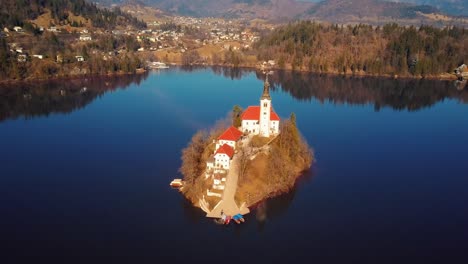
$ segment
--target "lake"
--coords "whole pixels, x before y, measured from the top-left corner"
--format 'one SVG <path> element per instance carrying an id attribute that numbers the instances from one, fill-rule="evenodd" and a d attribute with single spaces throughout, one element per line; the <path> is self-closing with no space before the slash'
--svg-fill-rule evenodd
<path id="1" fill-rule="evenodd" d="M 188 69 L 175 68 L 141 75 L 15 84 L 0 87 L 0 234 L 2 263 L 38 262 L 59 263 L 167 263 L 230 262 L 292 263 L 305 259 L 311 263 L 468 263 L 468 87 L 455 86 L 452 81 L 406 80 L 328 76 L 301 73 L 277 72 L 270 76 L 272 104 L 282 119 L 295 112 L 299 129 L 315 151 L 316 161 L 311 170 L 303 175 L 292 192 L 267 201 L 247 215 L 245 225 L 216 226 L 200 209 L 194 208 L 175 190 L 169 187 L 169 181 L 179 177 L 180 153 L 198 129 L 208 129 L 218 120 L 225 118 L 235 104 L 243 106 L 258 105 L 263 87 L 263 74 L 249 70 L 222 68 L 204 68 Z"/>

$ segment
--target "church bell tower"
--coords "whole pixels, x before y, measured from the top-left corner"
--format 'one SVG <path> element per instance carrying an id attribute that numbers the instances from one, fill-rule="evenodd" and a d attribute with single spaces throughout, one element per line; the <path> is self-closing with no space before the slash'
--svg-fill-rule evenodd
<path id="1" fill-rule="evenodd" d="M 265 78 L 263 93 L 260 99 L 260 109 L 259 128 L 260 136 L 267 137 L 271 136 L 270 135 L 270 126 L 271 104 L 271 98 L 269 92 L 269 88 L 270 86 L 268 80 L 268 73 Z"/>

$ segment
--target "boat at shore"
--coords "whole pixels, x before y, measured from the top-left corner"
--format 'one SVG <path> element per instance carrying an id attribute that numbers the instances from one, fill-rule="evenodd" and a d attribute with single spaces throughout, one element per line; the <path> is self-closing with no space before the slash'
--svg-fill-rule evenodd
<path id="1" fill-rule="evenodd" d="M 456 70 L 455 68 L 455 73 L 457 77 L 460 81 L 467 80 L 468 80 L 468 66 L 465 64 L 461 64 Z"/>
<path id="2" fill-rule="evenodd" d="M 148 65 L 149 68 L 152 69 L 166 69 L 170 67 L 165 64 L 166 63 L 160 62 L 150 62 Z"/>
<path id="3" fill-rule="evenodd" d="M 182 179 L 173 179 L 175 180 L 171 181 L 170 186 L 175 188 L 179 188 L 183 186 L 183 183 Z"/>

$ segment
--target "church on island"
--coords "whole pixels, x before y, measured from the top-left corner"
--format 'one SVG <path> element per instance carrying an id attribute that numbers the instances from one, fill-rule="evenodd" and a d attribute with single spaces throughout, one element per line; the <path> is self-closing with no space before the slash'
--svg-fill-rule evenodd
<path id="1" fill-rule="evenodd" d="M 267 76 L 264 85 L 263 93 L 260 99 L 260 106 L 249 106 L 244 112 L 241 117 L 242 122 L 241 129 L 245 134 L 259 135 L 263 137 L 267 137 L 274 136 L 279 134 L 279 125 L 280 119 L 279 117 L 272 108 L 271 99 L 269 92 L 269 88 L 268 75 Z"/>
<path id="2" fill-rule="evenodd" d="M 238 128 L 231 126 L 218 137 L 216 141 L 216 145 L 214 153 L 207 161 L 207 171 L 217 170 L 229 170 L 231 161 L 235 153 L 236 145 L 244 136 L 253 135 L 258 135 L 262 137 L 267 137 L 279 135 L 279 130 L 280 118 L 273 109 L 271 101 L 272 101 L 269 90 L 268 74 L 264 84 L 264 87 L 259 106 L 250 106 L 241 114 L 241 127 Z"/>

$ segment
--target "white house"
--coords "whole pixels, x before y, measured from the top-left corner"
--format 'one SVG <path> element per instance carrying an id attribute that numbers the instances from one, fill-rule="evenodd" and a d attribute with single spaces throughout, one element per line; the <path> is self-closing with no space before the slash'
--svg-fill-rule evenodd
<path id="1" fill-rule="evenodd" d="M 27 60 L 27 55 L 25 54 L 19 54 L 17 58 L 17 61 L 20 62 L 26 62 Z"/>
<path id="2" fill-rule="evenodd" d="M 242 123 L 242 130 L 244 133 L 248 133 L 264 137 L 268 137 L 271 135 L 275 135 L 279 134 L 279 125 L 280 119 L 279 117 L 272 108 L 271 99 L 269 92 L 269 88 L 268 75 L 265 81 L 263 93 L 260 99 L 260 106 L 249 106 L 244 112 L 241 117 Z"/>
<path id="3" fill-rule="evenodd" d="M 232 158 L 234 154 L 234 149 L 230 146 L 227 144 L 225 144 L 218 148 L 218 149 L 214 155 L 214 167 L 228 170 L 230 166 L 230 161 Z"/>
<path id="4" fill-rule="evenodd" d="M 15 26 L 13 29 L 14 31 L 19 32 L 19 33 L 24 32 L 22 28 L 23 27 Z"/>
<path id="5" fill-rule="evenodd" d="M 214 169 L 215 165 L 215 160 L 214 156 L 212 156 L 208 158 L 207 163 L 207 171 L 209 171 L 213 169 Z M 205 175 L 208 177 L 209 175 L 210 174 Z"/>
<path id="6" fill-rule="evenodd" d="M 225 144 L 227 144 L 233 148 L 234 150 L 236 147 L 236 142 L 242 137 L 243 133 L 236 128 L 232 126 L 231 126 L 217 138 L 216 147 L 215 152 L 221 146 Z"/>
<path id="7" fill-rule="evenodd" d="M 79 40 L 82 41 L 91 41 L 92 39 L 92 37 L 90 35 L 86 34 L 81 34 Z"/>
<path id="8" fill-rule="evenodd" d="M 52 32 L 60 32 L 59 28 L 58 30 L 57 27 L 53 26 L 49 28 L 48 27 L 47 31 Z"/>
<path id="9" fill-rule="evenodd" d="M 226 178 L 226 174 L 223 174 L 217 173 L 213 175 L 213 183 L 212 188 L 216 190 L 224 190 L 225 186 Z"/>
<path id="10" fill-rule="evenodd" d="M 83 62 L 84 61 L 84 57 L 82 56 L 75 56 L 76 60 L 79 62 Z"/>

